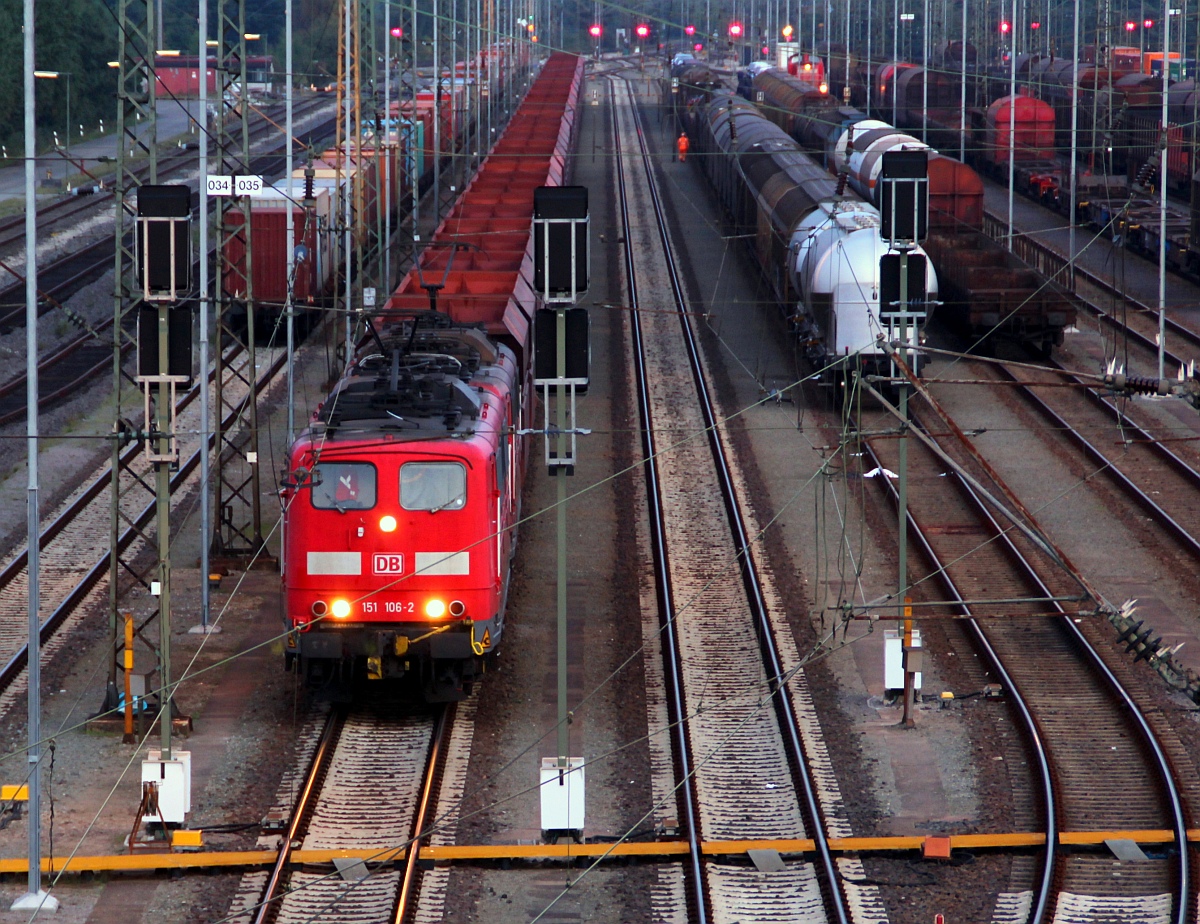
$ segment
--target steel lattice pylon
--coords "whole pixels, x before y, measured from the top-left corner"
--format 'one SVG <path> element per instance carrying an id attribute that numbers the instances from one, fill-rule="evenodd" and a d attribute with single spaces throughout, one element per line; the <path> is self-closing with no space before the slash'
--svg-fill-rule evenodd
<path id="1" fill-rule="evenodd" d="M 359 158 L 359 149 L 362 136 L 359 6 L 358 0 L 340 0 L 338 22 L 338 57 L 335 148 L 338 153 L 334 158 L 333 169 L 337 186 L 344 198 L 338 204 L 342 235 L 342 257 L 338 265 L 338 293 L 341 297 L 345 331 L 342 346 L 345 361 L 349 362 L 353 341 L 353 301 L 351 295 L 352 280 L 358 276 L 363 266 L 361 248 L 365 240 L 365 212 L 362 198 L 365 194 L 362 171 L 355 169 L 348 178 L 346 172 Z"/>
<path id="2" fill-rule="evenodd" d="M 129 444 L 154 426 L 149 419 L 139 426 L 129 418 L 138 419 L 143 415 L 143 389 L 125 366 L 126 355 L 136 351 L 136 321 L 144 302 L 135 277 L 134 228 L 136 190 L 140 183 L 133 169 L 133 160 L 140 151 L 148 158 L 147 183 L 157 183 L 156 120 L 154 54 L 154 0 L 119 0 L 118 95 L 116 169 L 113 180 L 115 253 L 114 278 L 113 373 L 114 435 L 111 468 L 110 564 L 109 573 L 109 627 L 113 648 L 104 708 L 117 707 L 118 652 L 124 632 L 119 606 L 122 584 L 130 578 L 148 589 L 151 570 L 134 560 L 147 546 L 154 548 L 157 540 L 149 527 L 155 520 L 140 515 L 156 497 L 156 483 L 144 464 L 142 454 L 131 450 Z M 139 630 L 159 616 L 157 611 L 142 623 Z M 135 541 L 122 541 L 131 532 Z"/>
<path id="3" fill-rule="evenodd" d="M 215 497 L 212 542 L 213 566 L 275 565 L 276 561 L 265 554 L 261 517 L 257 414 L 258 410 L 257 348 L 252 273 L 251 204 L 248 196 L 219 197 L 216 223 L 218 272 L 217 279 L 215 409 L 216 454 L 214 479 Z M 249 125 L 245 28 L 245 0 L 219 0 L 218 24 L 220 116 L 215 131 L 218 165 L 215 174 L 236 177 L 250 174 Z"/>

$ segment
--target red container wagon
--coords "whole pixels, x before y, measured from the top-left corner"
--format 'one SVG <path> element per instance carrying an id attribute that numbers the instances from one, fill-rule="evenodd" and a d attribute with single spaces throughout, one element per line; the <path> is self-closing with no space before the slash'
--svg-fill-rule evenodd
<path id="1" fill-rule="evenodd" d="M 200 79 L 199 56 L 183 57 L 157 57 L 155 61 L 155 89 L 157 97 L 198 98 L 200 89 Z M 208 57 L 206 71 L 207 91 L 211 100 L 217 93 L 216 71 L 217 61 L 216 57 Z"/>
<path id="2" fill-rule="evenodd" d="M 200 89 L 199 56 L 172 56 L 156 56 L 155 63 L 155 92 L 157 97 L 198 98 Z M 247 56 L 248 87 L 252 95 L 270 95 L 273 89 L 274 65 L 274 56 Z M 206 70 L 207 90 L 211 100 L 217 93 L 217 57 L 208 57 Z"/>
<path id="3" fill-rule="evenodd" d="M 331 200 L 329 189 L 317 188 L 311 211 L 303 206 L 304 186 L 302 178 L 294 182 L 293 202 L 287 199 L 286 184 L 265 188 L 251 200 L 251 247 L 253 294 L 257 305 L 282 309 L 287 299 L 287 256 L 289 248 L 286 231 L 287 211 L 292 209 L 294 223 L 292 247 L 301 243 L 307 248 L 307 258 L 295 266 L 294 297 L 299 304 L 317 304 L 328 294 L 334 275 L 335 243 L 330 229 L 336 220 L 331 215 Z M 245 249 L 239 239 L 233 238 L 226 243 L 226 252 L 236 270 L 229 293 L 237 298 L 244 298 Z M 235 211 L 229 214 L 229 220 L 236 225 L 242 222 L 242 213 Z"/>
<path id="4" fill-rule="evenodd" d="M 532 204 L 535 187 L 563 183 L 575 141 L 575 112 L 584 61 L 558 53 L 550 58 L 502 137 L 420 258 L 421 272 L 411 270 L 377 317 L 353 364 L 290 451 L 285 497 L 284 596 L 288 662 L 298 667 L 310 686 L 342 698 L 361 680 L 410 681 L 426 701 L 453 701 L 467 696 L 504 636 L 509 570 L 528 448 L 520 432 L 536 422 L 532 379 Z M 425 281 L 447 281 L 432 312 Z"/>

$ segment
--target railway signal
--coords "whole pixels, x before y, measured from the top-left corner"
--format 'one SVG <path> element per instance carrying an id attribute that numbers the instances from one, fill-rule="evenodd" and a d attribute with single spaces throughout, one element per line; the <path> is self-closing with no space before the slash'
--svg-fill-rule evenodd
<path id="1" fill-rule="evenodd" d="M 635 29 L 635 33 L 639 39 L 645 39 L 649 36 L 650 30 L 649 26 L 645 24 L 639 24 Z"/>
<path id="2" fill-rule="evenodd" d="M 695 25 L 685 25 L 684 31 L 687 36 L 693 36 L 695 33 Z"/>
<path id="3" fill-rule="evenodd" d="M 734 21 L 729 24 L 728 29 L 728 33 L 731 40 L 736 40 L 741 38 L 743 34 L 743 28 L 741 22 Z"/>
<path id="4" fill-rule="evenodd" d="M 1011 28 L 1011 24 L 1007 21 L 1002 21 L 999 25 L 999 31 L 1003 34 L 1008 34 Z"/>
<path id="5" fill-rule="evenodd" d="M 590 284 L 590 249 L 588 188 L 580 186 L 538 187 L 534 193 L 535 340 L 534 383 L 541 389 L 546 422 L 545 461 L 558 486 L 557 620 L 557 693 L 558 717 L 557 756 L 541 758 L 541 826 L 543 831 L 581 830 L 584 822 L 584 759 L 570 756 L 567 672 L 568 657 L 567 642 L 566 476 L 573 476 L 576 458 L 576 394 L 588 386 L 589 322 L 587 309 L 578 304 Z M 556 429 L 551 431 L 551 393 L 556 413 Z M 641 39 L 650 32 L 644 23 L 635 30 Z"/>
<path id="6" fill-rule="evenodd" d="M 593 24 L 589 29 L 589 33 L 593 38 L 598 40 L 602 35 L 602 29 L 601 25 L 597 24 Z"/>
<path id="7" fill-rule="evenodd" d="M 402 39 L 404 34 L 403 28 L 399 26 L 394 26 L 390 28 L 390 33 L 392 37 L 398 40 Z"/>
<path id="8" fill-rule="evenodd" d="M 781 31 L 782 36 L 785 41 L 790 41 L 794 33 L 793 27 L 789 24 L 786 24 Z"/>

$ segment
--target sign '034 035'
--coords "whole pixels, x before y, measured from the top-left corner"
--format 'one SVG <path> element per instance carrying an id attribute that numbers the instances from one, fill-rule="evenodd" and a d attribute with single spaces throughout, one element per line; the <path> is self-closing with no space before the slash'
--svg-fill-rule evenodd
<path id="1" fill-rule="evenodd" d="M 211 175 L 206 178 L 206 192 L 208 196 L 255 196 L 260 194 L 264 186 L 262 177 L 257 175 L 235 176 Z"/>

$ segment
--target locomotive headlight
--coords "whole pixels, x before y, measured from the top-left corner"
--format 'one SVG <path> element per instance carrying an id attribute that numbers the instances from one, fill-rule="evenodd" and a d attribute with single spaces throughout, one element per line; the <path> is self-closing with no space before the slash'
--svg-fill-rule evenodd
<path id="1" fill-rule="evenodd" d="M 397 521 L 395 517 L 390 515 L 384 515 L 379 522 L 379 527 L 382 532 L 387 533 L 394 532 L 397 528 Z"/>
<path id="2" fill-rule="evenodd" d="M 427 617 L 435 619 L 443 617 L 447 611 L 446 603 L 442 600 L 437 598 L 428 600 L 425 606 L 425 613 Z"/>
<path id="3" fill-rule="evenodd" d="M 822 95 L 828 93 L 828 85 L 823 82 L 819 86 L 819 91 Z"/>
<path id="4" fill-rule="evenodd" d="M 331 610 L 332 615 L 336 618 L 345 618 L 350 615 L 351 609 L 349 601 L 342 599 L 337 599 L 332 603 Z"/>

